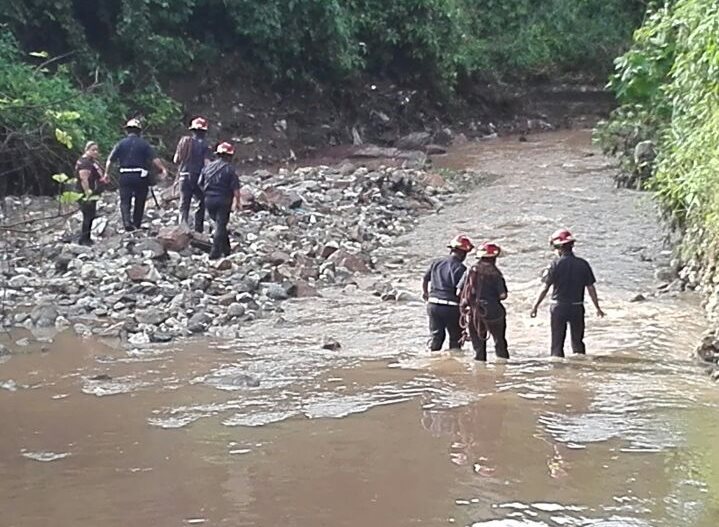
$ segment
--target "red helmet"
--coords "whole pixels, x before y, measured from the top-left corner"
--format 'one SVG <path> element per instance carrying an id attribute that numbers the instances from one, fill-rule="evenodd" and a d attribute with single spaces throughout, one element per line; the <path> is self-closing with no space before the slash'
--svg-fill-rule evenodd
<path id="1" fill-rule="evenodd" d="M 227 142 L 221 142 L 216 148 L 216 154 L 233 155 L 234 155 L 235 151 L 234 147 L 231 143 Z"/>
<path id="2" fill-rule="evenodd" d="M 482 244 L 478 250 L 477 255 L 478 258 L 495 258 L 500 256 L 502 251 L 499 245 L 489 242 L 487 242 Z"/>
<path id="3" fill-rule="evenodd" d="M 126 130 L 128 128 L 135 128 L 141 131 L 142 127 L 140 120 L 136 118 L 131 118 L 126 122 L 125 126 Z"/>
<path id="4" fill-rule="evenodd" d="M 551 246 L 555 247 L 559 247 L 567 244 L 575 242 L 575 239 L 570 231 L 566 229 L 560 229 L 553 233 L 549 241 Z"/>
<path id="5" fill-rule="evenodd" d="M 459 235 L 449 242 L 448 248 L 453 249 L 460 250 L 465 252 L 469 252 L 474 249 L 474 245 L 468 237 L 464 235 Z"/>
<path id="6" fill-rule="evenodd" d="M 208 122 L 205 118 L 201 117 L 195 117 L 191 122 L 189 129 L 192 130 L 197 130 L 208 131 Z"/>

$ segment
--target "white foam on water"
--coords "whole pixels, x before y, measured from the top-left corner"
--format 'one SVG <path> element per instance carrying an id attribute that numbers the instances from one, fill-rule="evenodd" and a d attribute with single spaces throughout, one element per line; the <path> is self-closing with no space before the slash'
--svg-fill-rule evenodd
<path id="1" fill-rule="evenodd" d="M 42 452 L 21 451 L 21 455 L 26 458 L 36 461 L 43 462 L 51 462 L 63 459 L 72 455 L 68 452 L 62 453 L 57 453 L 46 451 Z"/>

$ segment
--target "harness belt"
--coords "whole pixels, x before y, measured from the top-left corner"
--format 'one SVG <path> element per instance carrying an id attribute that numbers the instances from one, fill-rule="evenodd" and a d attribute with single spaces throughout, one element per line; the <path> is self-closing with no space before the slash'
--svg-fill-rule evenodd
<path id="1" fill-rule="evenodd" d="M 127 168 L 120 168 L 120 173 L 130 173 L 139 172 L 141 178 L 145 178 L 149 174 L 148 170 L 142 168 L 136 167 L 129 167 Z"/>
<path id="2" fill-rule="evenodd" d="M 441 299 L 435 297 L 431 297 L 428 299 L 428 303 L 444 305 L 455 306 L 459 306 L 458 302 Z"/>

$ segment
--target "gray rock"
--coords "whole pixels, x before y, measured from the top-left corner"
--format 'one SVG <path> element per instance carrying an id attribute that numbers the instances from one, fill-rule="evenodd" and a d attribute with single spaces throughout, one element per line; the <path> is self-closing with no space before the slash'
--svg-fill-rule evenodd
<path id="1" fill-rule="evenodd" d="M 273 300 L 285 300 L 289 298 L 289 294 L 286 286 L 279 284 L 271 283 L 266 285 L 265 292 L 267 297 Z"/>
<path id="2" fill-rule="evenodd" d="M 165 321 L 170 315 L 166 309 L 151 307 L 146 309 L 136 309 L 134 315 L 136 321 L 141 324 L 158 325 Z"/>
<path id="3" fill-rule="evenodd" d="M 30 316 L 34 324 L 38 327 L 54 327 L 58 314 L 57 309 L 51 305 L 39 305 L 32 310 Z"/>
<path id="4" fill-rule="evenodd" d="M 150 342 L 157 343 L 166 343 L 172 341 L 174 337 L 171 333 L 162 331 L 156 331 L 149 334 Z"/>
<path id="5" fill-rule="evenodd" d="M 333 338 L 325 336 L 322 343 L 322 348 L 324 349 L 336 351 L 342 348 L 340 342 Z"/>
<path id="6" fill-rule="evenodd" d="M 192 333 L 201 333 L 205 331 L 210 324 L 212 320 L 210 316 L 203 312 L 193 315 L 188 321 L 187 325 L 187 329 Z"/>
<path id="7" fill-rule="evenodd" d="M 429 144 L 424 147 L 424 151 L 429 155 L 437 155 L 446 154 L 448 149 L 444 147 L 439 145 L 433 144 Z"/>
<path id="8" fill-rule="evenodd" d="M 165 246 L 157 240 L 153 239 L 146 239 L 141 242 L 135 246 L 133 250 L 137 254 L 142 254 L 146 252 L 150 253 L 152 259 L 161 259 L 167 256 L 167 252 Z"/>
<path id="9" fill-rule="evenodd" d="M 430 143 L 433 135 L 428 132 L 415 132 L 406 135 L 399 139 L 396 144 L 397 148 L 405 150 L 418 150 Z"/>
<path id="10" fill-rule="evenodd" d="M 246 306 L 240 303 L 235 302 L 229 305 L 227 312 L 228 317 L 233 318 L 242 317 L 246 312 Z"/>
<path id="11" fill-rule="evenodd" d="M 15 289 L 20 289 L 29 286 L 29 278 L 24 275 L 17 275 L 13 277 L 8 281 L 8 286 Z"/>
<path id="12" fill-rule="evenodd" d="M 234 293 L 231 293 L 220 296 L 218 299 L 218 304 L 222 306 L 229 306 L 233 304 L 235 302 L 236 298 L 236 294 Z"/>

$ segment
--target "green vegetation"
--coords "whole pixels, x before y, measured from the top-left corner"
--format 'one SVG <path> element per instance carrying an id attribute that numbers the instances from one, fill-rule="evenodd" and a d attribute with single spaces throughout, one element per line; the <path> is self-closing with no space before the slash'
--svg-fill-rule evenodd
<path id="1" fill-rule="evenodd" d="M 4 37 L 0 45 L 1 144 L 18 129 L 29 145 L 40 144 L 53 154 L 45 159 L 18 142 L 12 151 L 0 146 L 0 163 L 17 178 L 53 173 L 49 166 L 70 160 L 87 137 L 94 137 L 105 151 L 117 136 L 122 119 L 140 114 L 155 133 L 179 117 L 179 105 L 167 97 L 162 88 L 179 75 L 190 73 L 197 78 L 210 75 L 214 65 L 273 83 L 276 89 L 316 84 L 341 88 L 366 75 L 382 77 L 450 98 L 462 84 L 480 76 L 508 80 L 564 74 L 605 75 L 613 57 L 623 50 L 645 9 L 644 0 L 320 0 L 26 0 L 22 2 L 4 1 L 0 14 L 0 28 L 15 38 Z M 38 68 L 43 59 L 27 54 L 38 50 L 49 53 L 50 61 Z M 16 156 L 28 158 L 21 169 Z"/>
<path id="2" fill-rule="evenodd" d="M 628 168 L 632 169 L 632 155 L 634 146 L 639 140 L 650 139 L 656 143 L 657 158 L 652 175 L 645 183 L 646 187 L 655 191 L 666 211 L 677 224 L 685 229 L 700 229 L 709 233 L 714 240 L 719 239 L 719 55 L 719 4 L 713 0 L 678 0 L 656 9 L 636 33 L 632 49 L 616 61 L 616 72 L 610 83 L 621 103 L 609 122 L 599 128 L 598 137 L 606 150 L 620 154 L 626 159 Z"/>

